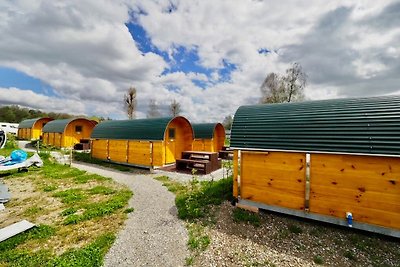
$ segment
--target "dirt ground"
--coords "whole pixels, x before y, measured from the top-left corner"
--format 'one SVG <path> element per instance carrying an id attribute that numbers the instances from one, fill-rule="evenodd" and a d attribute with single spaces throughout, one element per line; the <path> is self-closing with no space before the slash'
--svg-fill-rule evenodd
<path id="1" fill-rule="evenodd" d="M 219 207 L 214 207 L 213 215 L 205 220 L 206 228 L 211 238 L 211 245 L 195 259 L 194 266 L 315 266 L 319 264 L 329 266 L 400 266 L 400 241 L 396 239 L 332 225 L 264 211 L 260 213 L 260 226 L 255 226 L 248 222 L 234 222 L 232 214 L 235 208 L 228 201 Z"/>

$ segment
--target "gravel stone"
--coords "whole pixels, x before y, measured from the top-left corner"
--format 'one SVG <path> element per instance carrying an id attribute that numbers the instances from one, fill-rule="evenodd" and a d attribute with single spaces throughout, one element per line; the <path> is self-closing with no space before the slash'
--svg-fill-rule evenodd
<path id="1" fill-rule="evenodd" d="M 124 227 L 119 233 L 115 242 L 105 257 L 104 266 L 184 266 L 185 262 L 185 258 L 190 255 L 187 248 L 188 234 L 183 221 L 179 220 L 176 215 L 175 196 L 153 178 L 160 174 L 138 175 L 124 173 L 89 164 L 77 163 L 73 163 L 72 166 L 89 172 L 98 174 L 106 177 L 110 177 L 120 183 L 126 185 L 135 193 L 129 202 L 129 206 L 134 208 L 134 212 L 129 214 Z"/>

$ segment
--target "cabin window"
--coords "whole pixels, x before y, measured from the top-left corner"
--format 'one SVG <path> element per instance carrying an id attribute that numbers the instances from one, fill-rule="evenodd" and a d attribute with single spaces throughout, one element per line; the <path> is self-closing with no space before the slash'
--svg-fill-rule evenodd
<path id="1" fill-rule="evenodd" d="M 169 128 L 168 130 L 168 134 L 170 139 L 175 139 L 175 128 Z"/>
<path id="2" fill-rule="evenodd" d="M 79 134 L 80 133 L 82 132 L 82 126 L 78 125 L 76 126 L 75 127 L 75 132 Z"/>

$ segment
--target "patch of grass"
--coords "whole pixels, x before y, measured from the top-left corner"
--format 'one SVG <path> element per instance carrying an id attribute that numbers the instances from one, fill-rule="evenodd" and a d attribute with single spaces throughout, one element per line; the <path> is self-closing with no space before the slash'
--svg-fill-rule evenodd
<path id="1" fill-rule="evenodd" d="M 92 157 L 90 153 L 81 153 L 73 152 L 73 158 L 74 160 L 88 163 L 93 164 L 99 165 L 112 168 L 123 172 L 129 172 L 131 171 L 131 167 L 115 164 L 113 164 L 99 159 L 93 158 Z"/>
<path id="2" fill-rule="evenodd" d="M 39 207 L 35 205 L 29 207 L 23 212 L 24 216 L 29 217 L 34 217 L 42 211 L 44 209 L 41 207 Z"/>
<path id="3" fill-rule="evenodd" d="M 134 210 L 134 208 L 128 208 L 124 210 L 124 213 L 132 213 Z"/>
<path id="4" fill-rule="evenodd" d="M 188 227 L 189 236 L 188 245 L 190 250 L 192 251 L 199 252 L 203 251 L 207 248 L 211 241 L 210 237 L 206 234 L 204 232 L 204 227 L 201 226 L 196 224 L 193 224 Z"/>
<path id="5" fill-rule="evenodd" d="M 356 247 L 358 249 L 365 252 L 369 251 L 372 248 L 377 248 L 377 243 L 372 241 L 370 238 L 359 234 L 352 234 L 349 239 L 352 245 Z"/>
<path id="6" fill-rule="evenodd" d="M 101 266 L 105 253 L 114 241 L 114 235 L 127 215 L 124 211 L 132 193 L 127 188 L 117 184 L 110 178 L 89 174 L 71 167 L 54 163 L 48 153 L 40 153 L 45 165 L 41 168 L 30 168 L 29 172 L 25 173 L 10 172 L 5 179 L 13 179 L 14 189 L 20 193 L 33 191 L 29 194 L 21 194 L 18 199 L 6 206 L 10 213 L 10 220 L 18 221 L 26 218 L 39 216 L 51 225 L 42 225 L 26 231 L 0 243 L 0 266 Z M 6 150 L 2 149 L 0 153 L 8 156 L 13 149 Z M 105 229 L 111 233 L 102 239 Z M 48 208 L 43 203 L 51 203 Z M 85 224 L 73 225 L 85 221 Z M 6 226 L 4 222 L 1 227 Z"/>
<path id="7" fill-rule="evenodd" d="M 185 219 L 189 220 L 204 217 L 208 210 L 209 210 L 208 205 L 217 205 L 221 204 L 225 200 L 230 200 L 233 198 L 232 193 L 232 186 L 233 184 L 232 177 L 226 179 L 222 179 L 218 181 L 210 181 L 199 183 L 192 183 L 187 191 L 180 193 L 176 196 L 175 202 L 178 209 L 178 218 Z"/>
<path id="8" fill-rule="evenodd" d="M 79 176 L 73 177 L 75 183 L 78 184 L 84 184 L 90 181 L 100 181 L 98 182 L 105 181 L 109 181 L 113 179 L 105 177 L 95 174 L 84 174 Z"/>
<path id="9" fill-rule="evenodd" d="M 291 232 L 287 229 L 280 229 L 278 233 L 278 237 L 282 239 L 284 239 L 288 237 L 290 233 Z"/>
<path id="10" fill-rule="evenodd" d="M 122 208 L 125 206 L 132 195 L 132 192 L 128 190 L 123 190 L 113 195 L 109 200 L 97 203 L 88 204 L 84 206 L 84 212 L 80 215 L 72 214 L 66 217 L 64 221 L 64 225 L 75 224 L 83 221 L 90 220 L 94 218 L 102 217 L 113 213 L 117 210 Z"/>
<path id="11" fill-rule="evenodd" d="M 7 139 L 6 143 L 4 147 L 4 149 L 9 149 L 11 150 L 18 149 L 18 145 L 16 141 L 16 136 L 12 134 L 8 133 L 7 134 Z"/>
<path id="12" fill-rule="evenodd" d="M 108 195 L 113 194 L 117 191 L 116 190 L 108 187 L 102 186 L 98 186 L 94 187 L 87 191 L 91 194 L 99 194 Z"/>
<path id="13" fill-rule="evenodd" d="M 348 258 L 349 260 L 356 261 L 356 258 L 353 252 L 349 250 L 348 250 L 344 253 L 344 257 Z"/>
<path id="14" fill-rule="evenodd" d="M 13 249 L 15 250 L 9 251 L 1 255 L 1 258 L 2 262 L 10 262 L 13 264 L 9 266 L 47 266 L 49 262 L 52 258 L 54 255 L 48 250 L 41 250 L 34 252 L 30 252 L 23 250 Z"/>
<path id="15" fill-rule="evenodd" d="M 168 176 L 160 176 L 153 178 L 163 183 L 163 186 L 167 187 L 167 188 L 170 192 L 177 193 L 181 192 L 187 189 L 188 188 L 184 185 L 178 182 L 170 180 Z"/>
<path id="16" fill-rule="evenodd" d="M 233 210 L 233 220 L 236 222 L 248 222 L 253 225 L 258 227 L 259 226 L 261 225 L 261 221 L 259 215 L 253 212 L 247 211 L 243 209 L 237 208 Z"/>
<path id="17" fill-rule="evenodd" d="M 317 255 L 313 257 L 313 259 L 314 263 L 318 265 L 322 265 L 324 262 L 323 258 L 321 256 Z"/>
<path id="18" fill-rule="evenodd" d="M 78 208 L 75 207 L 72 207 L 68 208 L 61 212 L 62 217 L 63 216 L 67 216 L 75 213 L 78 211 Z"/>
<path id="19" fill-rule="evenodd" d="M 58 189 L 58 186 L 54 185 L 48 185 L 44 187 L 43 186 L 43 191 L 45 192 L 49 192 L 54 191 Z"/>
<path id="20" fill-rule="evenodd" d="M 194 259 L 193 257 L 186 257 L 185 260 L 185 264 L 186 266 L 190 266 L 193 265 Z"/>
<path id="21" fill-rule="evenodd" d="M 33 228 L 27 231 L 12 237 L 2 242 L 0 242 L 0 259 L 2 259 L 2 254 L 17 247 L 19 245 L 29 240 L 41 240 L 46 239 L 50 237 L 55 234 L 56 230 L 56 228 L 48 225 L 40 225 L 38 226 Z"/>
<path id="22" fill-rule="evenodd" d="M 62 165 L 48 161 L 46 161 L 44 165 L 45 165 L 45 169 L 44 167 L 42 170 L 43 175 L 47 178 L 54 179 L 61 179 L 66 177 L 61 176 L 74 168 L 69 167 L 71 166 L 66 165 Z"/>
<path id="23" fill-rule="evenodd" d="M 50 153 L 43 152 L 39 152 L 38 154 L 42 160 L 47 161 L 49 160 L 51 156 Z"/>
<path id="24" fill-rule="evenodd" d="M 111 233 L 107 233 L 97 238 L 95 241 L 81 249 L 72 249 L 64 253 L 49 263 L 48 266 L 88 266 L 99 267 L 103 265 L 103 258 L 105 254 L 111 246 L 115 239 L 115 235 Z"/>
<path id="25" fill-rule="evenodd" d="M 67 172 L 60 173 L 58 177 L 59 178 L 68 178 L 80 176 L 86 174 L 86 171 L 83 171 L 75 168 L 67 167 L 69 168 Z"/>
<path id="26" fill-rule="evenodd" d="M 321 237 L 324 233 L 323 229 L 321 227 L 316 226 L 312 227 L 309 231 L 309 234 L 316 237 Z"/>
<path id="27" fill-rule="evenodd" d="M 95 158 L 92 158 L 90 153 L 83 153 L 73 152 L 73 159 L 77 161 L 85 162 L 95 164 L 99 164 L 103 163 L 103 161 Z"/>
<path id="28" fill-rule="evenodd" d="M 61 198 L 61 202 L 65 203 L 66 204 L 73 204 L 85 200 L 87 197 L 82 191 L 81 189 L 67 189 L 67 190 L 54 193 L 53 196 Z"/>
<path id="29" fill-rule="evenodd" d="M 303 233 L 303 229 L 299 226 L 294 224 L 289 224 L 288 226 L 288 230 L 292 233 L 296 234 L 300 234 Z"/>

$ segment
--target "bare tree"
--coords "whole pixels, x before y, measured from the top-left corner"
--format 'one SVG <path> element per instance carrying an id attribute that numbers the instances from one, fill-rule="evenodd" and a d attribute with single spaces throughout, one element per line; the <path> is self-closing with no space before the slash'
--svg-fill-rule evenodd
<path id="1" fill-rule="evenodd" d="M 304 89 L 306 85 L 307 80 L 307 76 L 305 72 L 303 71 L 302 66 L 298 63 L 293 63 L 292 67 L 286 70 L 286 74 L 283 78 L 283 79 L 285 86 L 284 86 L 286 91 L 285 93 L 287 97 L 287 102 L 296 101 L 302 101 L 304 98 Z"/>
<path id="2" fill-rule="evenodd" d="M 149 104 L 148 112 L 147 113 L 147 118 L 154 118 L 161 117 L 161 112 L 160 114 L 159 108 L 157 104 L 155 99 L 150 99 Z"/>
<path id="3" fill-rule="evenodd" d="M 130 87 L 127 94 L 125 95 L 124 96 L 124 105 L 126 109 L 127 113 L 129 119 L 135 119 L 136 117 L 136 107 L 137 103 L 136 98 L 136 88 L 132 87 Z"/>
<path id="4" fill-rule="evenodd" d="M 286 74 L 282 76 L 275 73 L 270 73 L 266 78 L 260 88 L 262 95 L 260 103 L 276 103 L 291 102 L 302 101 L 304 98 L 304 89 L 306 85 L 307 76 L 299 63 L 294 63 L 290 68 L 286 70 Z"/>
<path id="5" fill-rule="evenodd" d="M 282 79 L 278 74 L 274 73 L 270 73 L 266 78 L 260 88 L 262 94 L 261 103 L 278 103 L 285 102 L 285 92 L 284 85 Z"/>
<path id="6" fill-rule="evenodd" d="M 178 102 L 174 99 L 170 105 L 170 110 L 171 114 L 173 117 L 178 116 L 181 112 L 181 106 L 179 102 Z"/>
<path id="7" fill-rule="evenodd" d="M 229 115 L 225 117 L 222 123 L 225 129 L 230 130 L 232 126 L 233 120 L 232 116 L 230 115 Z"/>

